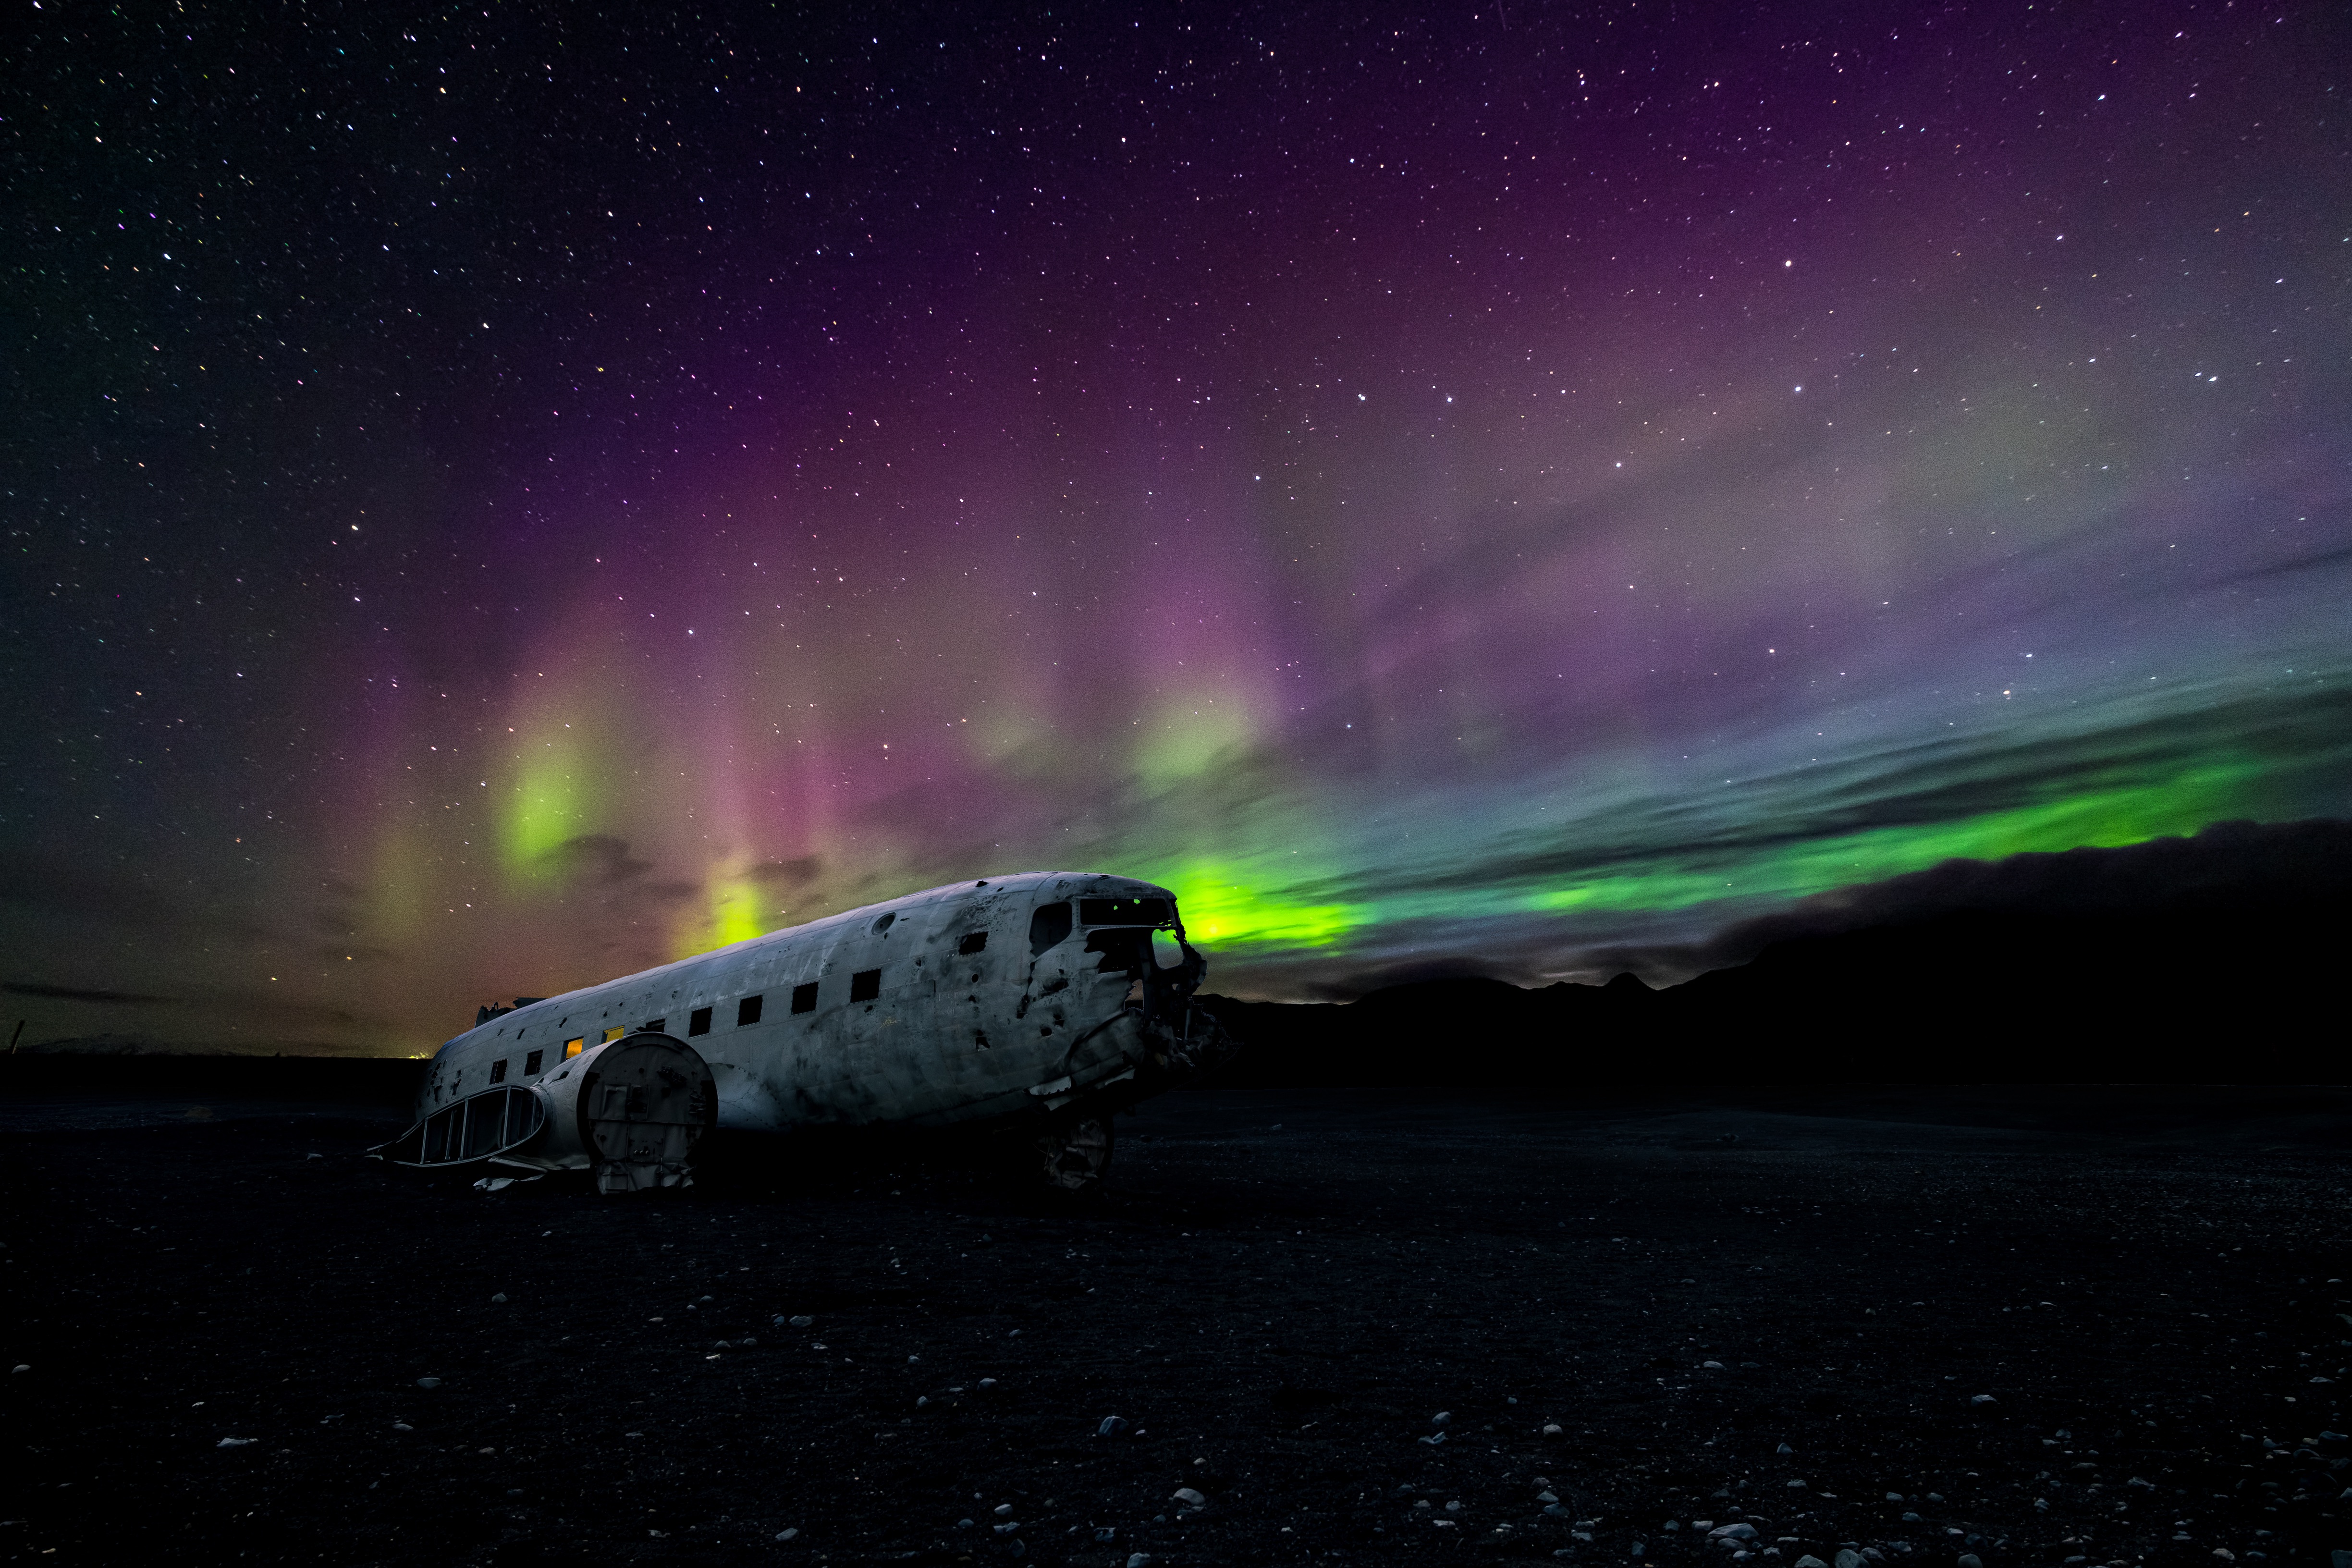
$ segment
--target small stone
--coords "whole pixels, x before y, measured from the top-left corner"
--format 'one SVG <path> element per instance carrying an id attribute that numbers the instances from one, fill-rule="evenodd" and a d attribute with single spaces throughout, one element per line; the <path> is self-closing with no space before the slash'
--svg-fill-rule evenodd
<path id="1" fill-rule="evenodd" d="M 1097 1527 L 1094 1532 L 1093 1538 L 1097 1543 L 1106 1543 L 1114 1540 L 1117 1533 L 1116 1527 Z"/>
<path id="2" fill-rule="evenodd" d="M 1906 1500 L 1905 1495 L 1898 1492 L 1890 1491 L 1885 1494 L 1885 1501 L 1892 1503 L 1904 1503 Z"/>
<path id="3" fill-rule="evenodd" d="M 1099 1437 L 1110 1437 L 1122 1434 L 1128 1429 L 1129 1424 L 1125 1419 L 1116 1415 L 1106 1416 L 1099 1425 L 1096 1436 Z"/>
<path id="4" fill-rule="evenodd" d="M 786 1320 L 780 1320 L 797 1329 L 804 1329 L 812 1327 L 814 1321 L 813 1317 L 808 1315 L 794 1315 Z"/>
<path id="5" fill-rule="evenodd" d="M 1433 1426 L 1443 1427 L 1448 1425 L 1452 1418 L 1450 1411 L 1442 1411 L 1435 1414 L 1432 1418 L 1432 1423 Z"/>
<path id="6" fill-rule="evenodd" d="M 1463 1504 L 1458 1500 L 1451 1500 L 1444 1506 L 1449 1513 L 1457 1513 L 1463 1509 Z"/>
<path id="7" fill-rule="evenodd" d="M 410 1424 L 400 1422 L 394 1422 L 392 1428 L 396 1431 L 406 1432 L 413 1431 L 414 1427 Z"/>
<path id="8" fill-rule="evenodd" d="M 1139 1552 L 1130 1554 L 1127 1562 L 1127 1568 L 1150 1568 L 1153 1559 L 1150 1554 Z"/>
<path id="9" fill-rule="evenodd" d="M 978 1381 L 977 1387 L 983 1390 L 992 1389 L 998 1385 L 998 1380 L 992 1377 L 984 1377 Z"/>
<path id="10" fill-rule="evenodd" d="M 1555 1493 L 1548 1489 L 1538 1494 L 1537 1500 L 1540 1503 L 1556 1503 L 1560 1500 Z"/>
<path id="11" fill-rule="evenodd" d="M 962 1529 L 971 1528 L 976 1523 L 973 1519 L 967 1517 L 957 1521 L 956 1528 Z"/>
<path id="12" fill-rule="evenodd" d="M 1710 1539 L 1740 1542 L 1747 1542 L 1758 1539 L 1759 1533 L 1753 1525 L 1742 1521 L 1719 1526 L 1710 1531 Z"/>
<path id="13" fill-rule="evenodd" d="M 1009 1516 L 1013 1510 L 1013 1505 L 1008 1504 L 999 1505 L 992 1511 L 999 1517 Z"/>
<path id="14" fill-rule="evenodd" d="M 1203 1494 L 1195 1489 L 1189 1487 L 1182 1487 L 1175 1490 L 1171 1495 L 1174 1500 L 1194 1508 L 1203 1507 L 1207 1500 Z"/>
<path id="15" fill-rule="evenodd" d="M 1667 1532 L 1678 1532 L 1682 1526 L 1679 1521 L 1670 1519 L 1664 1523 L 1663 1530 Z"/>
<path id="16" fill-rule="evenodd" d="M 1563 1435 L 1563 1429 L 1558 1423 L 1548 1423 L 1541 1428 L 1541 1436 L 1549 1438 L 1555 1438 Z"/>
<path id="17" fill-rule="evenodd" d="M 759 1342 L 753 1337 L 746 1336 L 737 1342 L 738 1348 L 750 1348 L 756 1347 Z"/>
<path id="18" fill-rule="evenodd" d="M 1425 1445 L 1434 1446 L 1441 1445 L 1446 1441 L 1447 1434 L 1441 1431 L 1433 1435 L 1425 1435 L 1418 1438 L 1419 1442 Z"/>
<path id="19" fill-rule="evenodd" d="M 1806 1489 L 1809 1483 L 1802 1479 L 1790 1479 L 1785 1485 L 1790 1489 Z"/>
<path id="20" fill-rule="evenodd" d="M 797 1527 L 789 1527 L 777 1533 L 774 1539 L 780 1542 L 788 1542 L 796 1538 L 800 1532 Z"/>
<path id="21" fill-rule="evenodd" d="M 1709 1360 L 1702 1363 L 1702 1368 L 1707 1370 L 1725 1370 L 1724 1364 L 1718 1361 Z"/>
<path id="22" fill-rule="evenodd" d="M 231 1448 L 239 1447 L 249 1446 L 258 1441 L 257 1439 L 230 1436 L 220 1439 L 216 1445 L 216 1448 Z"/>
<path id="23" fill-rule="evenodd" d="M 29 1363 L 17 1363 L 12 1367 L 12 1375 L 26 1373 L 31 1370 Z"/>
<path id="24" fill-rule="evenodd" d="M 714 1342 L 713 1348 L 717 1351 L 724 1352 L 733 1349 L 732 1342 L 725 1340 L 720 1340 Z"/>
<path id="25" fill-rule="evenodd" d="M 1556 1502 L 1545 1506 L 1542 1511 L 1545 1515 L 1567 1520 L 1571 1517 L 1570 1511 Z"/>
<path id="26" fill-rule="evenodd" d="M 1990 1405 L 1997 1402 L 1993 1395 L 1983 1394 L 1971 1396 L 1970 1404 L 1979 1405 Z"/>
<path id="27" fill-rule="evenodd" d="M 1942 1494 L 1932 1491 L 1925 1494 L 1927 1500 L 1935 1503 L 1941 1503 L 1946 1500 Z"/>
<path id="28" fill-rule="evenodd" d="M 504 1304 L 508 1301 L 508 1298 L 503 1292 L 494 1294 L 490 1299 L 493 1304 Z"/>
<path id="29" fill-rule="evenodd" d="M 1922 1522 L 1922 1516 L 1916 1511 L 1906 1510 L 1901 1516 L 1902 1522 L 1914 1523 Z"/>
<path id="30" fill-rule="evenodd" d="M 1793 1564 L 1791 1568 L 1829 1568 L 1828 1564 L 1809 1553 L 1799 1557 Z"/>
<path id="31" fill-rule="evenodd" d="M 930 1402 L 928 1396 L 919 1396 L 916 1404 L 917 1409 L 926 1407 Z"/>
<path id="32" fill-rule="evenodd" d="M 1018 1531 L 1021 1527 L 1018 1521 L 1008 1521 L 992 1526 L 993 1532 L 1002 1535 L 1009 1535 Z"/>
<path id="33" fill-rule="evenodd" d="M 441 1386 L 442 1380 L 435 1376 L 425 1376 L 416 1379 L 415 1386 L 425 1389 L 433 1389 Z"/>
<path id="34" fill-rule="evenodd" d="M 1983 1568 L 1982 1561 L 1976 1553 L 1967 1552 L 1959 1555 L 1956 1561 L 1956 1568 Z"/>
<path id="35" fill-rule="evenodd" d="M 1851 1549 L 1844 1549 L 1837 1552 L 1832 1568 L 1862 1568 L 1864 1560 L 1858 1552 Z"/>
<path id="36" fill-rule="evenodd" d="M 1776 1453 L 1780 1455 L 1792 1455 L 1794 1451 L 1791 1446 L 1784 1442 L 1778 1446 Z"/>
<path id="37" fill-rule="evenodd" d="M 715 1303 L 715 1296 L 706 1294 L 698 1299 L 698 1304 L 706 1305 Z"/>

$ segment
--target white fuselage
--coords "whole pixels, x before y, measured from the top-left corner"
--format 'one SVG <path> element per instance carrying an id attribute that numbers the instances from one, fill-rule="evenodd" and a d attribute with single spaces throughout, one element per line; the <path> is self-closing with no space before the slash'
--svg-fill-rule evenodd
<path id="1" fill-rule="evenodd" d="M 954 1124 L 1036 1114 L 1128 1082 L 1139 1068 L 1150 1081 L 1155 1029 L 1147 999 L 1153 992 L 1138 963 L 1169 973 L 1171 962 L 1190 962 L 1185 994 L 1198 979 L 1200 960 L 1181 946 L 1173 894 L 1151 884 L 1113 875 L 1028 873 L 942 887 L 822 920 L 506 1012 L 452 1039 L 437 1051 L 418 1097 L 417 1116 L 498 1084 L 530 1084 L 562 1072 L 568 1059 L 611 1038 L 649 1029 L 685 1039 L 713 1068 L 721 1128 L 780 1131 L 808 1125 Z"/>

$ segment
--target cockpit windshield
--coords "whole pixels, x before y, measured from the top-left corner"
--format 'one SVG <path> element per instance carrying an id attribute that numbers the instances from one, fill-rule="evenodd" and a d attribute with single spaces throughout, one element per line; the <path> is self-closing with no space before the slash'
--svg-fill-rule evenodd
<path id="1" fill-rule="evenodd" d="M 1171 924 L 1173 917 L 1171 900 L 1160 898 L 1138 898 L 1134 899 L 1087 899 L 1079 900 L 1079 923 L 1087 926 L 1136 926 L 1157 927 Z"/>

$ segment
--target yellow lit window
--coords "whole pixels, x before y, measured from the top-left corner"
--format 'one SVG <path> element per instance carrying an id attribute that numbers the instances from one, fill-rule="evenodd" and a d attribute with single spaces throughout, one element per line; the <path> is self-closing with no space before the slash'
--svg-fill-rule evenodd
<path id="1" fill-rule="evenodd" d="M 583 1047 L 583 1038 L 572 1038 L 564 1042 L 564 1055 L 566 1058 L 578 1056 L 582 1051 Z"/>
<path id="2" fill-rule="evenodd" d="M 619 1039 L 624 1033 L 624 1028 L 620 1026 L 614 1026 L 604 1030 L 603 1037 L 604 1042 L 608 1043 Z"/>

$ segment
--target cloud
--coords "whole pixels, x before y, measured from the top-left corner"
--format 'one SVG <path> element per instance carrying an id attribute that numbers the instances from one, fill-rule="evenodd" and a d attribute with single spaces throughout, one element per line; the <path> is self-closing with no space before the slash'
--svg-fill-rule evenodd
<path id="1" fill-rule="evenodd" d="M 539 863 L 557 875 L 602 886 L 614 886 L 640 878 L 652 869 L 652 863 L 633 858 L 628 841 L 612 835 L 593 834 L 567 839 L 541 856 Z"/>
<path id="2" fill-rule="evenodd" d="M 25 983 L 0 983 L 0 992 L 38 999 L 72 1001 L 107 1005 L 140 1005 L 170 1003 L 178 999 L 164 995 Z"/>
<path id="3" fill-rule="evenodd" d="M 816 880 L 822 873 L 822 862 L 817 856 L 807 856 L 793 859 L 764 863 L 752 867 L 748 874 L 753 880 L 764 883 L 779 883 L 794 888 L 803 887 Z"/>
<path id="4" fill-rule="evenodd" d="M 37 851 L 0 852 L 0 902 L 54 915 L 75 916 L 91 925 L 123 925 L 144 931 L 184 934 L 195 930 L 210 937 L 261 942 L 271 934 L 266 926 L 233 911 L 215 887 L 190 888 L 184 881 L 165 891 L 152 886 L 144 879 L 94 868 L 87 858 Z M 161 862 L 150 862 L 158 874 L 168 874 Z"/>

